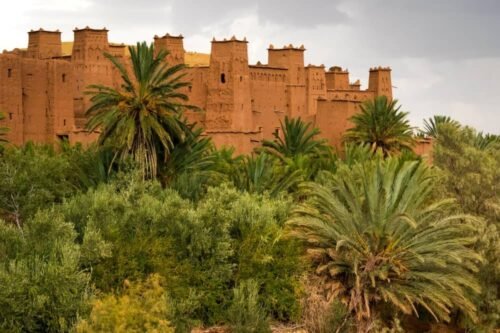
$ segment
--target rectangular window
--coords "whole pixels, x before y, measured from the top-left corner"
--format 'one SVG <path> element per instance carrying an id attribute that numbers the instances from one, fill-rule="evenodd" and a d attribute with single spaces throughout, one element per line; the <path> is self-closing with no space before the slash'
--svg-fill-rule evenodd
<path id="1" fill-rule="evenodd" d="M 9 79 L 10 78 L 12 77 L 12 69 L 9 68 L 7 71 L 7 75 Z"/>

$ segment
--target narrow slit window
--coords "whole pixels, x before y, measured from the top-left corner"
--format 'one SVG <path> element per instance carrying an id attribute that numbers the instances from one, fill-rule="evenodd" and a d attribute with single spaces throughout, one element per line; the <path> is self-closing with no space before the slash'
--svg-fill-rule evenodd
<path id="1" fill-rule="evenodd" d="M 224 73 L 222 73 L 220 77 L 221 83 L 226 83 L 226 78 Z"/>
<path id="2" fill-rule="evenodd" d="M 12 76 L 12 69 L 10 68 L 7 70 L 7 74 L 8 78 L 11 78 Z"/>
<path id="3" fill-rule="evenodd" d="M 62 81 L 63 83 L 66 82 L 66 74 L 62 74 Z"/>

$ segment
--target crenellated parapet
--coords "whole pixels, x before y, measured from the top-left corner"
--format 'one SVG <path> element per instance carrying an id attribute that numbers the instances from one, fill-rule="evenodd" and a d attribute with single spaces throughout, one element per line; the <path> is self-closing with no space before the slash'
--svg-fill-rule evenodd
<path id="1" fill-rule="evenodd" d="M 183 40 L 184 38 L 182 34 L 175 36 L 168 33 L 161 37 L 155 35 L 154 38 L 155 52 L 159 52 L 161 50 L 166 50 L 168 53 L 166 59 L 167 63 L 171 65 L 185 64 L 185 55 L 184 42 Z"/>
<path id="2" fill-rule="evenodd" d="M 391 71 L 392 71 L 390 67 L 385 67 L 379 66 L 377 67 L 370 68 L 369 75 L 369 79 L 368 90 L 372 92 L 377 96 L 386 96 L 390 99 L 392 99 L 392 84 Z"/>
<path id="3" fill-rule="evenodd" d="M 26 54 L 27 57 L 37 59 L 50 59 L 56 57 L 60 57 L 62 54 L 61 37 L 61 33 L 59 30 L 51 31 L 45 30 L 41 28 L 37 30 L 32 30 L 28 32 L 29 41 L 28 42 L 28 48 Z"/>
<path id="4" fill-rule="evenodd" d="M 185 115 L 190 121 L 197 122 L 214 141 L 216 145 L 234 145 L 238 153 L 249 153 L 263 139 L 272 139 L 284 117 L 300 117 L 315 124 L 332 144 L 338 145 L 344 132 L 351 126 L 349 118 L 357 113 L 362 102 L 381 95 L 392 97 L 391 67 L 370 67 L 368 88 L 362 89 L 360 80 L 350 80 L 348 69 L 337 66 L 329 66 L 304 63 L 305 46 L 289 44 L 278 48 L 272 44 L 267 49 L 268 61 L 250 65 L 248 59 L 248 42 L 246 37 L 212 38 L 210 54 L 185 52 L 183 35 L 166 34 L 153 37 L 155 51 L 168 50 L 166 61 L 169 66 L 183 64 L 182 75 L 189 84 L 180 91 L 189 97 L 189 104 L 199 107 L 203 112 L 186 111 Z M 51 142 L 67 137 L 73 142 L 91 142 L 97 135 L 85 133 L 86 113 L 91 104 L 86 92 L 89 85 L 98 84 L 121 89 L 121 75 L 103 53 L 108 53 L 117 58 L 128 71 L 131 67 L 129 46 L 122 43 L 110 43 L 108 39 L 108 29 L 74 28 L 73 42 L 61 42 L 61 32 L 41 29 L 29 32 L 29 43 L 26 49 L 20 48 L 0 54 L 0 107 L 7 116 L 8 127 L 13 129 L 9 134 L 12 141 L 21 144 L 29 139 L 39 142 Z"/>

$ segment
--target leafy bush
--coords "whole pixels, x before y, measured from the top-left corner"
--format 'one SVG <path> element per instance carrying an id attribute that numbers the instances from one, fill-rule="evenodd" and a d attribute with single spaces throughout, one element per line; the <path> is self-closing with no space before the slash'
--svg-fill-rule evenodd
<path id="1" fill-rule="evenodd" d="M 245 280 L 240 282 L 239 286 L 233 289 L 233 300 L 228 312 L 228 319 L 233 333 L 266 333 L 271 332 L 267 316 L 265 311 L 259 303 L 259 296 L 258 298 L 259 289 L 258 284 L 252 280 Z"/>
<path id="2" fill-rule="evenodd" d="M 33 218 L 26 221 L 25 225 L 21 229 L 0 220 L 0 331 L 5 332 L 66 332 L 71 328 L 78 314 L 84 314 L 87 310 L 86 304 L 91 294 L 91 290 L 89 286 L 89 274 L 80 269 L 81 258 L 80 253 L 80 246 L 74 243 L 76 235 L 71 224 L 67 223 L 58 215 L 51 211 L 47 211 L 38 214 Z"/>
<path id="3" fill-rule="evenodd" d="M 121 332 L 140 333 L 144 332 L 157 333 L 173 333 L 174 331 L 167 319 L 169 312 L 165 291 L 161 284 L 161 280 L 160 276 L 155 274 L 150 276 L 143 282 L 136 282 L 130 283 L 127 279 L 124 283 L 125 287 L 123 291 L 120 295 L 107 295 L 100 299 L 94 301 L 89 319 L 80 321 L 76 327 L 76 333 Z"/>
<path id="4" fill-rule="evenodd" d="M 45 208 L 55 203 L 62 202 L 63 198 L 68 197 L 75 193 L 76 189 L 70 181 L 70 165 L 66 159 L 49 146 L 39 146 L 28 144 L 21 149 L 13 148 L 6 149 L 0 161 L 0 216 L 21 226 L 24 220 L 32 216 L 41 208 Z"/>
<path id="5" fill-rule="evenodd" d="M 457 205 L 456 210 L 482 217 L 482 223 L 477 223 L 472 233 L 479 238 L 474 246 L 485 258 L 477 275 L 481 283 L 482 293 L 473 298 L 478 310 L 479 322 L 473 322 L 459 315 L 459 325 L 473 332 L 489 332 L 500 326 L 500 296 L 499 292 L 500 278 L 500 198 L 498 194 L 500 190 L 500 148 L 495 137 L 489 136 L 491 141 L 485 142 L 487 136 L 467 127 L 462 128 L 454 124 L 443 124 L 438 126 L 439 132 L 434 149 L 433 160 L 440 173 L 440 180 L 438 190 L 435 196 L 440 197 L 446 196 L 455 198 Z"/>
<path id="6" fill-rule="evenodd" d="M 128 176 L 75 196 L 59 208 L 66 219 L 73 222 L 79 234 L 79 241 L 83 242 L 89 232 L 93 232 L 94 247 L 112 254 L 107 257 L 86 250 L 86 268 L 92 269 L 92 281 L 103 291 L 119 290 L 124 279 L 143 279 L 148 275 L 156 272 L 165 277 L 172 306 L 173 324 L 180 330 L 185 330 L 198 322 L 213 324 L 224 321 L 232 298 L 231 290 L 241 280 L 253 278 L 261 285 L 260 299 L 267 311 L 277 318 L 287 320 L 298 317 L 300 310 L 297 298 L 300 289 L 299 278 L 302 271 L 298 246 L 294 241 L 281 239 L 282 225 L 291 204 L 290 200 L 272 199 L 266 196 L 246 194 L 227 186 L 209 189 L 206 195 L 196 204 L 181 198 L 172 190 L 163 190 L 158 183 L 144 181 Z"/>
<path id="7" fill-rule="evenodd" d="M 72 221 L 79 234 L 79 240 L 83 241 L 86 236 L 86 229 L 95 230 L 110 247 L 111 255 L 98 261 L 92 262 L 92 279 L 98 288 L 105 291 L 109 291 L 120 287 L 123 280 L 128 279 L 142 279 L 155 272 L 162 272 L 162 267 L 171 255 L 170 243 L 167 238 L 167 227 L 170 220 L 179 219 L 188 204 L 173 193 L 162 190 L 158 183 L 140 181 L 133 173 L 108 184 L 104 184 L 83 194 L 76 195 L 59 208 L 68 221 Z"/>

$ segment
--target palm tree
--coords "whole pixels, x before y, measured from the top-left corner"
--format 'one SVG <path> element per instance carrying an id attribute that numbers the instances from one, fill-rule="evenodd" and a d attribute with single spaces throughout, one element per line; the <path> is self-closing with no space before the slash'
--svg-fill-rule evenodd
<path id="1" fill-rule="evenodd" d="M 6 127 L 0 127 L 0 144 L 6 143 L 9 141 L 5 138 L 6 134 L 6 133 L 10 130 Z M 4 120 L 5 118 L 4 114 L 1 111 L 0 113 L 0 121 Z"/>
<path id="2" fill-rule="evenodd" d="M 437 320 L 450 321 L 450 311 L 456 307 L 475 319 L 475 308 L 469 297 L 471 292 L 479 292 L 479 286 L 472 273 L 477 270 L 476 263 L 482 258 L 469 247 L 475 240 L 470 236 L 474 227 L 463 220 L 474 221 L 472 217 L 446 214 L 452 202 L 448 200 L 434 202 L 430 200 L 435 180 L 430 173 L 430 169 L 420 162 L 403 162 L 395 158 L 379 159 L 352 167 L 344 166 L 333 176 L 329 186 L 312 183 L 303 184 L 301 190 L 307 200 L 296 209 L 294 214 L 287 224 L 290 228 L 290 235 L 303 241 L 316 272 L 322 279 L 329 296 L 338 298 L 347 305 L 357 321 L 359 332 L 366 332 L 372 323 L 381 317 L 384 309 L 393 314 L 401 312 L 406 314 L 428 312 Z"/>
<path id="3" fill-rule="evenodd" d="M 390 100 L 385 96 L 379 96 L 372 100 L 366 101 L 361 106 L 361 112 L 355 115 L 350 119 L 355 126 L 347 131 L 344 138 L 345 142 L 351 142 L 370 145 L 372 152 L 375 152 L 380 149 L 385 156 L 392 155 L 406 149 L 410 149 L 414 146 L 415 142 L 412 129 L 407 118 L 408 113 L 400 110 L 401 106 L 397 106 L 398 100 Z"/>
<path id="4" fill-rule="evenodd" d="M 267 192 L 272 196 L 277 196 L 281 191 L 286 191 L 292 187 L 297 185 L 302 179 L 300 170 L 288 170 L 281 165 L 275 157 L 264 152 L 258 154 L 244 156 L 240 163 L 239 167 L 235 169 L 231 176 L 233 182 L 238 189 L 253 193 L 262 193 Z"/>
<path id="5" fill-rule="evenodd" d="M 298 155 L 305 155 L 320 156 L 328 152 L 329 148 L 326 140 L 316 138 L 320 133 L 319 129 L 315 127 L 310 128 L 312 124 L 303 122 L 299 116 L 299 118 L 291 119 L 285 116 L 284 123 L 280 121 L 281 129 L 283 134 L 282 138 L 276 131 L 273 141 L 267 140 L 263 140 L 263 150 L 276 156 L 281 159 L 292 158 Z"/>
<path id="6" fill-rule="evenodd" d="M 185 124 L 189 130 L 186 135 L 184 142 L 175 145 L 166 161 L 161 167 L 159 171 L 159 177 L 163 183 L 177 190 L 181 195 L 194 199 L 198 199 L 204 189 L 209 182 L 213 183 L 224 178 L 217 170 L 217 160 L 218 156 L 215 153 L 215 148 L 210 137 L 203 136 L 203 130 L 193 124 Z"/>
<path id="7" fill-rule="evenodd" d="M 428 119 L 424 119 L 424 128 L 421 132 L 426 136 L 434 138 L 438 137 L 440 131 L 440 127 L 444 124 L 447 124 L 447 126 L 451 126 L 457 128 L 461 127 L 458 121 L 454 120 L 448 116 L 436 115 Z"/>
<path id="8" fill-rule="evenodd" d="M 500 148 L 500 136 L 498 135 L 488 133 L 484 134 L 483 132 L 478 132 L 475 136 L 473 140 L 473 146 L 479 149 L 480 150 L 488 150 L 496 148 Z"/>
<path id="9" fill-rule="evenodd" d="M 183 109 L 188 106 L 183 103 L 187 100 L 187 96 L 178 90 L 189 84 L 181 80 L 183 76 L 180 72 L 185 66 L 179 65 L 170 67 L 163 61 L 168 53 L 162 49 L 155 57 L 153 43 L 149 46 L 144 42 L 129 48 L 132 66 L 130 75 L 125 66 L 116 58 L 109 54 L 104 54 L 113 64 L 119 72 L 123 81 L 120 89 L 98 85 L 90 85 L 88 93 L 91 97 L 92 106 L 86 111 L 89 118 L 87 126 L 88 131 L 101 130 L 98 142 L 101 145 L 112 145 L 116 150 L 115 157 L 122 159 L 132 157 L 141 167 L 144 177 L 155 177 L 158 169 L 159 157 L 165 160 L 176 142 L 183 141 L 185 129 L 181 117 Z"/>

